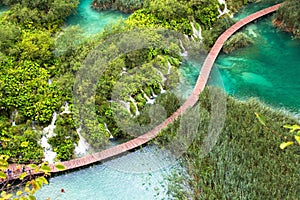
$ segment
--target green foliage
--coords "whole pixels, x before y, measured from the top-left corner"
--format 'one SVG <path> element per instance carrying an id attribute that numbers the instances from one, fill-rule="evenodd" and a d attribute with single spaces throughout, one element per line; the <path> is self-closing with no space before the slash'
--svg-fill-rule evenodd
<path id="1" fill-rule="evenodd" d="M 234 20 L 228 17 L 222 17 L 217 20 L 211 30 L 204 30 L 203 32 L 203 36 L 204 40 L 203 42 L 205 46 L 207 49 L 211 48 L 219 36 L 232 25 L 234 24 Z"/>
<path id="2" fill-rule="evenodd" d="M 142 8 L 143 4 L 143 0 L 94 0 L 92 5 L 95 9 L 99 10 L 116 9 L 122 12 L 127 13 L 131 13 L 138 9 Z"/>
<path id="3" fill-rule="evenodd" d="M 13 53 L 15 50 L 14 44 L 20 39 L 21 33 L 19 28 L 14 24 L 9 22 L 1 21 L 0 24 L 0 51 L 4 53 L 5 54 L 13 54 Z"/>
<path id="4" fill-rule="evenodd" d="M 169 92 L 162 94 L 157 98 L 155 103 L 160 106 L 164 107 L 165 110 L 168 118 L 170 116 L 179 108 L 180 104 L 180 101 L 176 96 L 174 93 L 170 93 Z"/>
<path id="5" fill-rule="evenodd" d="M 223 52 L 228 53 L 229 53 L 235 50 L 235 49 L 242 48 L 248 46 L 254 42 L 252 40 L 247 34 L 240 32 L 231 36 L 225 43 L 223 47 Z"/>
<path id="6" fill-rule="evenodd" d="M 36 199 L 33 195 L 44 186 L 42 185 L 47 185 L 49 181 L 45 178 L 50 175 L 51 170 L 47 163 L 43 163 L 38 167 L 37 165 L 33 164 L 26 165 L 22 165 L 22 168 L 25 169 L 25 172 L 21 172 L 21 165 L 18 165 L 19 169 L 13 172 L 14 177 L 10 174 L 6 176 L 6 171 L 12 168 L 8 164 L 9 156 L 4 156 L 0 154 L 0 171 L 1 183 L 0 187 L 1 191 L 0 196 L 0 200 L 5 200 L 9 199 L 18 200 L 32 200 Z M 61 171 L 65 170 L 65 166 L 59 163 L 54 166 L 57 170 Z M 40 175 L 35 177 L 31 175 L 32 172 L 39 173 Z M 15 184 L 11 184 L 12 178 L 16 180 Z M 24 187 L 21 190 L 20 187 Z"/>
<path id="7" fill-rule="evenodd" d="M 57 108 L 60 103 L 59 95 L 59 91 L 56 90 L 55 84 L 49 85 L 47 81 L 48 81 L 49 77 L 47 70 L 43 68 L 37 63 L 27 60 L 19 63 L 15 63 L 9 59 L 10 60 L 2 61 L 4 67 L 2 69 L 0 73 L 0 84 L 1 82 L 0 89 L 2 96 L 0 103 L 2 105 L 11 113 L 14 109 L 18 110 L 20 114 L 31 120 L 36 120 L 42 122 L 48 122 L 51 118 L 53 112 L 55 108 Z"/>
<path id="8" fill-rule="evenodd" d="M 20 43 L 18 43 L 17 47 L 20 51 L 20 55 L 19 59 L 23 60 L 27 59 L 25 60 L 39 61 L 45 65 L 46 65 L 46 62 L 52 59 L 53 59 L 52 51 L 54 50 L 54 41 L 52 40 L 49 32 L 39 31 L 23 31 L 22 34 Z"/>
<path id="9" fill-rule="evenodd" d="M 211 151 L 205 157 L 201 151 L 203 144 L 203 138 L 207 135 L 210 125 L 212 105 L 209 93 L 210 88 L 205 90 L 200 96 L 199 105 L 199 109 L 201 117 L 201 122 L 199 122 L 198 134 L 186 153 L 182 158 L 182 164 L 186 167 L 189 179 L 183 175 L 176 175 L 175 179 L 171 180 L 170 191 L 176 200 L 184 197 L 190 199 L 298 199 L 299 165 L 296 160 L 299 160 L 299 148 L 296 146 L 291 146 L 283 152 L 278 146 L 285 137 L 282 133 L 286 130 L 281 124 L 294 124 L 295 121 L 284 114 L 265 107 L 255 100 L 250 100 L 241 102 L 227 96 L 227 112 L 224 126 L 216 144 Z M 260 116 L 264 116 L 269 128 L 260 124 L 256 117 L 255 112 L 260 114 Z M 173 132 L 176 128 L 176 124 L 169 129 Z M 187 187 L 192 190 L 186 190 Z"/>
<path id="10" fill-rule="evenodd" d="M 76 130 L 75 122 L 74 122 L 72 114 L 60 114 L 56 122 L 56 127 L 54 130 L 55 135 L 47 140 L 57 154 L 57 159 L 61 160 L 63 161 L 72 159 L 74 155 L 75 146 L 78 144 L 79 138 L 77 133 Z"/>
<path id="11" fill-rule="evenodd" d="M 300 38 L 300 11 L 299 13 L 300 7 L 300 1 L 296 0 L 285 0 L 284 4 L 279 9 L 276 13 L 275 19 L 274 22 L 279 28 L 285 31 L 292 33 L 296 38 Z"/>
<path id="12" fill-rule="evenodd" d="M 195 17 L 196 21 L 200 23 L 206 29 L 208 29 L 212 27 L 212 26 L 217 20 L 219 14 L 218 10 L 219 6 L 218 1 L 214 0 L 215 1 L 206 1 L 196 2 L 191 5 L 195 8 Z"/>
<path id="13" fill-rule="evenodd" d="M 80 1 L 76 0 L 51 0 L 47 1 L 41 0 L 34 0 L 36 1 L 26 0 L 17 1 L 11 0 L 5 0 L 4 3 L 10 6 L 10 11 L 8 15 L 9 20 L 11 20 L 22 25 L 23 26 L 30 29 L 34 28 L 45 28 L 51 30 L 56 29 L 62 25 L 63 20 L 73 12 L 77 7 Z"/>
<path id="14" fill-rule="evenodd" d="M 296 145 L 300 145 L 300 126 L 295 124 L 293 125 L 291 125 L 287 124 L 283 126 L 283 127 L 290 130 L 290 137 L 292 136 L 294 137 L 294 141 L 281 142 L 280 147 L 282 149 L 288 148 L 287 147 L 295 144 Z M 270 125 L 266 122 L 265 117 L 260 115 L 261 114 L 255 113 L 256 116 L 258 120 L 261 124 L 267 128 L 269 128 L 268 125 Z M 291 136 L 291 133 L 295 133 L 293 134 Z M 296 133 L 294 132 L 297 131 Z M 276 131 L 275 129 L 274 131 Z"/>
<path id="15" fill-rule="evenodd" d="M 15 126 L 11 127 L 9 123 L 5 126 L 0 127 L 0 137 L 1 143 L 0 154 L 9 156 L 9 162 L 16 163 L 29 163 L 27 162 L 36 163 L 40 163 L 43 157 L 43 151 L 42 147 L 37 143 L 40 137 L 39 133 L 34 131 L 27 127 L 23 125 Z"/>

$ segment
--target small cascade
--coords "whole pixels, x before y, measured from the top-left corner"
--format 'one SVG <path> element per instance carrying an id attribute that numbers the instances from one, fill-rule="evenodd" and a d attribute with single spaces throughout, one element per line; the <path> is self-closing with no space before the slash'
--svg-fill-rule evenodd
<path id="1" fill-rule="evenodd" d="M 167 79 L 161 71 L 156 68 L 155 68 L 158 74 L 160 74 L 160 75 L 162 79 L 163 84 Z"/>
<path id="2" fill-rule="evenodd" d="M 72 112 L 69 110 L 69 106 L 68 102 L 65 102 L 64 107 L 64 111 L 61 113 L 59 114 L 68 114 Z"/>
<path id="3" fill-rule="evenodd" d="M 51 146 L 48 142 L 48 138 L 54 136 L 55 123 L 57 118 L 57 114 L 55 110 L 52 117 L 52 119 L 51 124 L 43 129 L 42 137 L 40 141 L 41 146 L 43 147 L 44 153 L 44 157 L 43 161 L 48 161 L 46 162 L 53 163 L 54 161 L 55 156 L 56 158 L 56 153 L 52 151 Z"/>
<path id="4" fill-rule="evenodd" d="M 219 6 L 218 9 L 219 15 L 218 18 L 219 18 L 223 15 L 225 14 L 229 14 L 230 10 L 228 10 L 226 0 L 218 0 L 221 5 L 224 5 L 224 9 L 222 12 Z"/>
<path id="5" fill-rule="evenodd" d="M 130 114 L 132 117 L 132 114 L 130 108 L 130 102 L 126 102 L 121 100 L 119 101 L 122 105 L 123 103 L 123 105 L 125 108 Z"/>
<path id="6" fill-rule="evenodd" d="M 166 93 L 166 90 L 164 90 L 162 84 L 160 82 L 159 84 L 161 92 L 161 94 Z"/>
<path id="7" fill-rule="evenodd" d="M 55 158 L 57 154 L 56 152 L 52 151 L 51 146 L 48 142 L 48 137 L 44 135 L 43 135 L 40 141 L 40 143 L 43 148 L 44 156 L 43 160 L 44 162 L 46 161 L 50 164 L 52 164 L 53 163 Z"/>
<path id="8" fill-rule="evenodd" d="M 154 91 L 151 87 L 152 97 L 155 98 L 158 96 L 154 93 Z"/>
<path id="9" fill-rule="evenodd" d="M 185 39 L 188 41 L 190 40 L 188 39 L 190 39 L 188 35 L 184 34 Z"/>
<path id="10" fill-rule="evenodd" d="M 16 124 L 15 119 L 18 113 L 19 112 L 15 109 L 12 113 L 11 118 L 12 124 L 10 125 L 15 126 L 16 126 Z"/>
<path id="11" fill-rule="evenodd" d="M 132 96 L 129 96 L 130 101 L 132 102 L 135 108 L 136 112 L 135 111 L 135 116 L 139 116 L 140 114 L 140 112 L 139 112 L 137 104 L 135 100 Z"/>
<path id="12" fill-rule="evenodd" d="M 145 99 L 147 100 L 146 104 L 154 104 L 155 100 L 154 97 L 150 98 L 148 97 L 146 93 L 142 90 L 141 90 Z"/>
<path id="13" fill-rule="evenodd" d="M 36 130 L 35 123 L 35 121 L 32 121 L 32 129 L 35 130 Z"/>
<path id="14" fill-rule="evenodd" d="M 182 51 L 181 56 L 186 57 L 187 57 L 188 53 L 184 46 L 183 47 L 183 43 L 182 40 L 179 40 L 180 44 L 180 47 Z"/>
<path id="15" fill-rule="evenodd" d="M 190 22 L 193 32 L 193 35 L 194 37 L 199 39 L 201 44 L 203 39 L 202 35 L 202 31 L 201 26 L 199 26 L 199 30 L 197 30 L 192 22 Z"/>
<path id="16" fill-rule="evenodd" d="M 168 69 L 167 74 L 168 76 L 171 72 L 172 65 L 171 65 L 169 61 L 167 63 L 168 65 Z"/>
<path id="17" fill-rule="evenodd" d="M 52 84 L 52 80 L 50 79 L 48 79 L 48 84 L 51 85 Z"/>
<path id="18" fill-rule="evenodd" d="M 104 121 L 104 126 L 107 132 L 110 134 L 110 139 L 109 137 L 110 140 L 114 139 L 114 138 L 107 126 L 107 125 Z"/>
<path id="19" fill-rule="evenodd" d="M 76 129 L 76 131 L 79 137 L 79 140 L 77 146 L 76 145 L 74 152 L 75 150 L 75 155 L 78 156 L 82 156 L 86 155 L 89 149 L 91 149 L 91 147 L 85 139 L 81 134 L 82 127 L 80 125 L 80 127 Z"/>
<path id="20" fill-rule="evenodd" d="M 121 77 L 123 74 L 127 74 L 128 73 L 126 68 L 123 68 L 123 70 L 120 74 Z"/>

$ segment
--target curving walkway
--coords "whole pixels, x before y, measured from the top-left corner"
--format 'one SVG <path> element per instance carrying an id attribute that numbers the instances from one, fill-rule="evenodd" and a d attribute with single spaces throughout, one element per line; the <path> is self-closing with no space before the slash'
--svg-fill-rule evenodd
<path id="1" fill-rule="evenodd" d="M 194 106 L 198 100 L 198 97 L 205 87 L 209 78 L 210 72 L 217 57 L 219 53 L 222 48 L 225 41 L 233 34 L 242 27 L 251 22 L 259 18 L 275 11 L 279 8 L 281 4 L 275 5 L 252 14 L 236 23 L 228 29 L 219 37 L 214 45 L 210 51 L 203 65 L 199 76 L 194 89 L 192 93 L 182 106 L 168 118 L 154 129 L 134 139 L 119 145 L 97 153 L 85 156 L 81 158 L 63 162 L 61 163 L 66 166 L 66 170 L 69 170 L 89 165 L 93 163 L 100 162 L 113 157 L 140 146 L 148 142 L 157 136 L 161 130 L 167 127 L 171 123 L 175 120 L 181 115 L 189 108 Z M 57 172 L 58 170 L 51 166 L 52 172 Z M 10 168 L 15 168 L 15 165 L 11 165 Z"/>

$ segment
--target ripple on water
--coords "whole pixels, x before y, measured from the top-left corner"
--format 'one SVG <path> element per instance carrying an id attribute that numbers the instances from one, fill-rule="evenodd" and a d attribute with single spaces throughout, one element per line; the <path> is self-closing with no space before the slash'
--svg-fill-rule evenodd
<path id="1" fill-rule="evenodd" d="M 271 23 L 271 17 L 267 17 L 259 21 L 256 25 L 258 28 L 254 31 L 257 33 L 257 37 L 253 39 L 255 43 L 251 46 L 238 50 L 228 55 L 220 55 L 216 62 L 216 66 L 220 69 L 226 91 L 231 94 L 239 98 L 257 97 L 266 103 L 277 108 L 284 107 L 293 111 L 298 111 L 300 108 L 300 52 L 300 40 L 293 40 L 289 34 L 280 31 L 273 27 Z M 232 57 L 241 58 L 244 60 L 232 59 Z"/>
<path id="2" fill-rule="evenodd" d="M 42 188 L 37 194 L 37 199 L 45 199 L 48 197 L 59 200 L 66 200 L 70 199 L 75 200 L 79 200 L 83 199 L 90 200 L 125 200 L 142 199 L 149 200 L 166 198 L 167 182 L 163 179 L 166 175 L 171 173 L 174 168 L 179 168 L 175 166 L 178 165 L 174 158 L 170 157 L 166 152 L 161 150 L 155 146 L 151 145 L 131 153 L 92 167 L 69 173 L 65 175 L 61 175 L 50 179 L 50 184 Z M 65 193 L 61 193 L 62 187 L 65 191 Z"/>

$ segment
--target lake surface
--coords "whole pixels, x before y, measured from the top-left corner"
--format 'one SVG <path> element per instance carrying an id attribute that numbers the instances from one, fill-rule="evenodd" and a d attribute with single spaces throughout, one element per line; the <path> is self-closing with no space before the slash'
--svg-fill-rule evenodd
<path id="1" fill-rule="evenodd" d="M 151 145 L 134 152 L 131 152 L 112 160 L 83 169 L 54 177 L 50 179 L 50 183 L 37 192 L 37 199 L 44 199 L 48 198 L 58 200 L 80 200 L 84 199 L 89 200 L 138 200 L 143 199 L 147 200 L 160 199 L 169 199 L 167 193 L 167 181 L 163 179 L 172 173 L 176 168 L 178 171 L 178 164 L 175 158 L 164 151 L 155 146 Z M 113 23 L 120 19 L 129 17 L 128 15 L 115 11 L 108 11 L 98 12 L 90 8 L 91 0 L 82 0 L 78 8 L 77 14 L 69 17 L 66 22 L 66 26 L 79 25 L 83 30 L 85 35 L 92 35 L 101 32 L 107 24 Z M 64 192 L 60 192 L 63 188 Z"/>
<path id="2" fill-rule="evenodd" d="M 178 165 L 176 160 L 166 152 L 153 145 L 150 145 L 144 148 L 101 164 L 96 165 L 83 169 L 55 177 L 50 179 L 50 184 L 45 186 L 39 191 L 37 193 L 37 199 L 45 199 L 49 197 L 56 200 L 80 200 L 84 199 L 89 200 L 138 200 L 143 199 L 147 200 L 162 199 L 169 199 L 167 193 L 167 181 L 163 178 L 172 173 L 175 169 L 178 170 Z M 65 192 L 60 192 L 63 188 Z"/>
<path id="3" fill-rule="evenodd" d="M 254 41 L 253 45 L 236 51 L 230 54 L 221 54 L 217 60 L 215 66 L 214 71 L 220 73 L 218 81 L 223 81 L 225 90 L 230 94 L 242 99 L 250 97 L 256 97 L 268 104 L 277 107 L 283 107 L 298 111 L 300 107 L 299 103 L 300 95 L 300 79 L 298 78 L 300 74 L 300 40 L 292 40 L 290 35 L 279 31 L 272 26 L 270 16 L 250 25 L 245 29 L 252 37 Z M 37 193 L 37 199 L 44 199 L 48 197 L 59 200 L 78 199 L 96 200 L 94 199 L 109 200 L 144 199 L 148 200 L 159 199 L 170 199 L 167 195 L 167 182 L 163 179 L 174 170 L 178 168 L 176 160 L 166 153 L 155 146 L 147 146 L 147 147 L 127 154 L 107 162 L 73 172 L 58 176 L 50 179 L 50 184 Z M 89 4 L 90 0 L 84 0 L 79 7 L 78 15 L 69 18 L 66 24 L 71 25 L 79 24 L 85 30 L 87 34 L 93 34 L 103 30 L 103 27 L 111 20 L 116 20 L 125 16 L 119 13 L 111 11 L 98 13 L 90 9 Z M 180 68 L 185 84 L 181 89 L 182 93 L 188 93 L 187 91 L 192 89 L 197 79 L 201 65 L 201 61 L 188 61 Z M 250 12 L 248 8 L 242 12 Z M 217 81 L 211 80 L 212 85 Z M 104 24 L 96 25 L 100 22 Z M 65 190 L 62 194 L 61 189 Z"/>
<path id="4" fill-rule="evenodd" d="M 300 40 L 293 39 L 290 34 L 280 31 L 272 25 L 272 17 L 269 16 L 250 24 L 243 29 L 253 40 L 254 44 L 248 47 L 237 50 L 229 54 L 220 54 L 215 63 L 214 70 L 218 70 L 224 85 L 224 89 L 227 93 L 240 99 L 245 99 L 254 97 L 259 99 L 264 103 L 275 108 L 281 108 L 289 110 L 293 112 L 299 112 L 300 108 Z M 181 70 L 187 88 L 191 90 L 195 84 L 198 77 L 198 73 L 202 63 L 186 62 Z M 238 15 L 234 18 L 239 19 L 268 6 L 267 4 L 262 5 L 258 4 L 251 4 L 242 10 L 241 14 Z M 215 82 L 211 79 L 211 83 Z"/>
<path id="5" fill-rule="evenodd" d="M 256 23 L 249 25 L 246 29 L 246 31 L 253 36 L 254 44 L 246 48 L 241 49 L 227 55 L 221 54 L 216 62 L 216 66 L 220 71 L 227 92 L 232 95 L 242 99 L 252 97 L 257 97 L 264 102 L 272 106 L 279 108 L 284 108 L 298 112 L 300 108 L 300 40 L 293 40 L 289 34 L 280 31 L 272 26 L 271 17 L 263 19 Z"/>
<path id="6" fill-rule="evenodd" d="M 91 6 L 92 0 L 81 0 L 77 10 L 77 13 L 67 18 L 66 23 L 67 26 L 75 25 L 79 25 L 86 35 L 90 35 L 98 33 L 102 31 L 106 25 L 114 23 L 118 20 L 122 19 L 126 19 L 129 15 L 128 14 L 124 14 L 120 12 L 111 10 L 107 11 L 98 12 L 91 8 Z"/>

